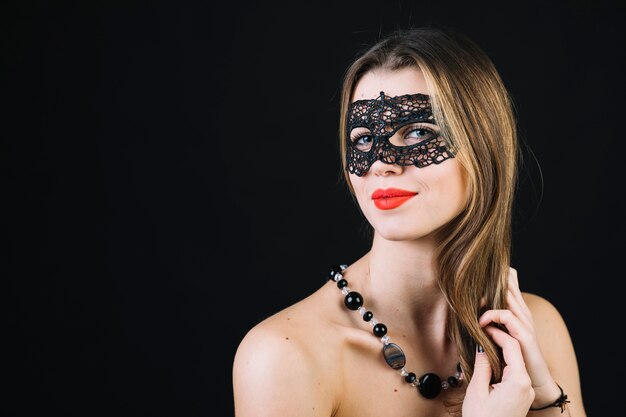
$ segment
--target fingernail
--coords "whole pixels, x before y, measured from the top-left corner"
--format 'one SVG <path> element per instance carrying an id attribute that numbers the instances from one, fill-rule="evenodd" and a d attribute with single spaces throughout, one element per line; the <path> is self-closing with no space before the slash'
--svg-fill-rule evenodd
<path id="1" fill-rule="evenodd" d="M 479 344 L 477 344 L 477 352 L 480 353 L 484 353 L 484 348 Z"/>

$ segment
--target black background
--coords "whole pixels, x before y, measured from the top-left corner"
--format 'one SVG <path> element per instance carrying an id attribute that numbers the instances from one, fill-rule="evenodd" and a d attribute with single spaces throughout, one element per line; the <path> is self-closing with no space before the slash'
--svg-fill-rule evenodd
<path id="1" fill-rule="evenodd" d="M 522 290 L 540 294 L 555 304 L 567 322 L 577 353 L 587 414 L 607 417 L 622 412 L 623 347 L 616 340 L 623 328 L 623 296 L 615 287 L 623 280 L 624 188 L 624 2 L 465 2 L 458 1 L 287 3 L 109 1 L 105 2 L 19 2 L 2 4 L 2 31 L 2 235 L 7 243 L 2 262 L 3 386 L 0 404 L 3 417 L 58 414 L 68 416 L 232 416 L 231 366 L 236 347 L 246 331 L 256 323 L 322 286 L 328 264 L 353 262 L 367 250 L 364 222 L 340 177 L 337 149 L 338 99 L 343 71 L 361 50 L 392 29 L 427 24 L 452 26 L 472 37 L 494 61 L 514 99 L 523 141 L 524 163 L 516 202 L 512 266 L 518 269 Z"/>

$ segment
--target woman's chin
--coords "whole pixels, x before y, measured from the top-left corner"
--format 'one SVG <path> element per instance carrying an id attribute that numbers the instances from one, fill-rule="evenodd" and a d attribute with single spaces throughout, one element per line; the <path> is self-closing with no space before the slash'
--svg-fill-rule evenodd
<path id="1" fill-rule="evenodd" d="M 389 241 L 413 241 L 427 237 L 431 234 L 432 230 L 427 230 L 420 228 L 410 228 L 405 225 L 386 225 L 385 227 L 375 228 L 376 234 L 382 238 Z"/>

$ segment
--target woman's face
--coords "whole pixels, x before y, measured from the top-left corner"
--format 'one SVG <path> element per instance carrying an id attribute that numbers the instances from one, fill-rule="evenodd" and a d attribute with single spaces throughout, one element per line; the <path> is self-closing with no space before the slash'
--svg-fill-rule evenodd
<path id="1" fill-rule="evenodd" d="M 467 178 L 466 172 L 456 158 L 449 158 L 438 164 L 433 164 L 419 168 L 413 165 L 405 166 L 385 163 L 380 160 L 375 161 L 363 175 L 350 174 L 350 179 L 358 202 L 363 213 L 378 235 L 388 240 L 412 240 L 427 236 L 456 217 L 462 210 L 468 197 Z M 421 71 L 415 68 L 406 68 L 394 71 L 378 70 L 367 72 L 357 84 L 351 101 L 377 99 L 382 92 L 391 97 L 418 93 L 431 95 Z M 429 135 L 429 130 L 435 133 L 439 131 L 436 125 L 423 122 L 402 127 L 392 135 L 389 140 L 392 144 L 399 145 L 411 144 Z M 359 141 L 359 146 L 368 146 L 367 128 L 359 127 L 350 131 L 350 137 Z"/>

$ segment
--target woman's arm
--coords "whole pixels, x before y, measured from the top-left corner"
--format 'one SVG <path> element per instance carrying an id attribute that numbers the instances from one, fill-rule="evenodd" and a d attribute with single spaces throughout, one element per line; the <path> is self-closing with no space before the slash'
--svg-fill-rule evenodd
<path id="1" fill-rule="evenodd" d="M 553 380 L 560 385 L 570 401 L 567 405 L 571 416 L 578 417 L 586 417 L 583 403 L 578 366 L 573 344 L 564 320 L 556 308 L 548 301 L 540 296 L 528 293 L 523 293 L 523 299 L 531 312 L 535 328 L 536 337 Z M 553 415 L 566 416 L 566 413 L 561 414 L 559 408 L 552 407 L 545 410 L 530 412 L 529 416 L 543 417 Z M 557 386 L 555 391 L 554 399 L 558 398 L 560 393 Z M 544 400 L 544 404 L 533 404 L 533 407 L 540 407 L 548 404 Z"/>
<path id="2" fill-rule="evenodd" d="M 275 328 L 261 324 L 252 329 L 241 342 L 235 356 L 233 368 L 233 380 L 235 411 L 236 417 L 255 417 L 296 416 L 327 417 L 332 414 L 332 395 L 328 392 L 330 388 L 321 376 L 313 355 L 290 329 Z"/>
<path id="3" fill-rule="evenodd" d="M 519 342 L 528 373 L 531 378 L 535 396 L 532 408 L 542 407 L 554 402 L 561 395 L 557 383 L 561 386 L 569 401 L 565 413 L 561 414 L 561 408 L 551 407 L 538 411 L 530 411 L 528 415 L 537 417 L 564 416 L 586 417 L 583 405 L 577 361 L 570 336 L 563 319 L 555 307 L 544 298 L 528 293 L 520 293 L 516 270 L 511 267 L 509 277 L 509 289 L 507 298 L 508 308 L 504 310 L 489 310 L 480 317 L 479 322 L 485 328 L 493 322 L 505 325 L 507 332 Z"/>

